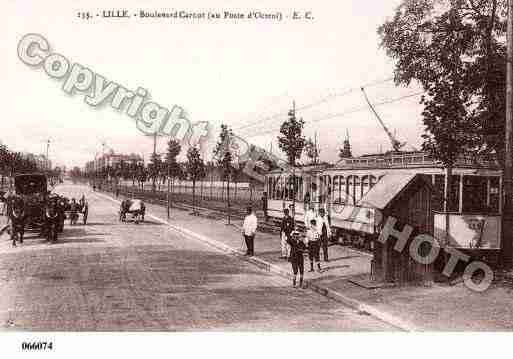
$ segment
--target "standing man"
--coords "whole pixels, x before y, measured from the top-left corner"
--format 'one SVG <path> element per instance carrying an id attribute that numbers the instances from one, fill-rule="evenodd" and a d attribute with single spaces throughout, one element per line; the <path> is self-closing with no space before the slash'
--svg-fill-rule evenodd
<path id="1" fill-rule="evenodd" d="M 306 229 L 309 229 L 311 225 L 311 220 L 316 218 L 316 214 L 315 213 L 313 204 L 309 204 L 308 206 L 308 210 L 305 213 L 304 223 Z"/>
<path id="2" fill-rule="evenodd" d="M 253 212 L 252 207 L 247 207 L 247 215 L 244 220 L 243 225 L 242 233 L 244 237 L 247 249 L 246 255 L 250 256 L 254 256 L 254 239 L 257 227 L 257 217 Z"/>
<path id="3" fill-rule="evenodd" d="M 265 192 L 264 191 L 261 199 L 262 201 L 262 208 L 264 215 L 264 219 L 266 223 L 268 220 L 268 202 L 267 193 Z"/>
<path id="4" fill-rule="evenodd" d="M 323 253 L 323 258 L 325 262 L 328 262 L 328 241 L 331 236 L 331 230 L 327 216 L 326 216 L 324 208 L 319 208 L 319 215 L 316 220 L 318 232 L 320 236 L 321 245 Z"/>
<path id="5" fill-rule="evenodd" d="M 282 220 L 280 231 L 281 243 L 281 258 L 288 258 L 290 253 L 290 247 L 289 242 L 290 236 L 294 228 L 294 223 L 292 218 L 289 213 L 289 209 L 284 209 L 284 217 Z"/>

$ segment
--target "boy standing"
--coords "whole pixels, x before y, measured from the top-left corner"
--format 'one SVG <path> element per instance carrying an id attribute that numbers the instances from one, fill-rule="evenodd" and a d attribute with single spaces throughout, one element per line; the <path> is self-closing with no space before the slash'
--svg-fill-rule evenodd
<path id="1" fill-rule="evenodd" d="M 290 253 L 290 249 L 288 241 L 292 232 L 294 229 L 294 223 L 292 218 L 289 213 L 289 209 L 284 209 L 284 217 L 282 220 L 280 231 L 281 241 L 281 258 L 288 258 Z"/>
<path id="2" fill-rule="evenodd" d="M 314 272 L 314 262 L 316 261 L 319 272 L 321 271 L 320 260 L 320 238 L 319 234 L 317 230 L 316 221 L 315 219 L 310 219 L 310 226 L 307 231 L 306 234 L 308 245 L 308 249 L 310 264 L 310 272 Z"/>
<path id="3" fill-rule="evenodd" d="M 291 262 L 293 273 L 293 287 L 296 287 L 296 278 L 298 271 L 300 275 L 299 283 L 299 287 L 302 288 L 303 286 L 304 264 L 304 259 L 303 254 L 306 249 L 306 246 L 300 237 L 300 233 L 294 230 L 288 238 L 287 241 L 291 248 L 290 252 L 289 261 Z"/>

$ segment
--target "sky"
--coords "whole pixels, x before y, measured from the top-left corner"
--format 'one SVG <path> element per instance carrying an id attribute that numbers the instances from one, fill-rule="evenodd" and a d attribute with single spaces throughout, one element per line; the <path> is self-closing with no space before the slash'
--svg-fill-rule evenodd
<path id="1" fill-rule="evenodd" d="M 212 137 L 202 150 L 206 159 L 210 158 L 220 124 L 225 122 L 240 136 L 279 155 L 277 140 L 280 125 L 294 102 L 305 123 L 305 136 L 316 137 L 321 149 L 320 160 L 333 162 L 348 130 L 354 156 L 390 148 L 390 141 L 374 116 L 368 108 L 359 89 L 363 84 L 372 103 L 380 103 L 418 93 L 418 87 L 396 87 L 392 80 L 394 63 L 379 46 L 377 27 L 393 14 L 399 0 L 371 1 L 267 1 L 181 1 L 145 1 L 143 6 L 132 0 L 88 1 L 44 1 L 3 0 L 0 6 L 0 22 L 6 26 L 0 37 L 0 67 L 2 83 L 0 90 L 4 105 L 3 115 L 0 121 L 0 140 L 13 150 L 40 153 L 46 152 L 46 141 L 50 139 L 49 157 L 56 165 L 82 166 L 103 151 L 102 143 L 116 152 L 144 154 L 146 160 L 153 149 L 152 138 L 142 134 L 127 114 L 107 106 L 94 108 L 84 102 L 84 93 L 67 94 L 62 90 L 63 80 L 50 78 L 42 67 L 31 67 L 22 62 L 17 55 L 18 42 L 28 33 L 41 34 L 49 41 L 50 53 L 57 53 L 131 90 L 141 87 L 149 92 L 151 100 L 169 109 L 176 105 L 184 108 L 191 122 L 208 121 Z M 88 11 L 94 15 L 103 11 L 125 9 L 132 13 L 145 11 L 234 12 L 247 13 L 252 10 L 268 13 L 282 12 L 287 18 L 282 21 L 142 19 L 109 19 L 98 17 L 88 21 L 77 18 L 78 12 Z M 419 148 L 423 129 L 419 94 L 376 108 L 383 120 L 401 141 L 408 141 L 407 149 Z M 311 11 L 313 20 L 290 20 L 293 11 Z M 163 153 L 167 139 L 161 136 L 158 141 L 158 151 Z"/>

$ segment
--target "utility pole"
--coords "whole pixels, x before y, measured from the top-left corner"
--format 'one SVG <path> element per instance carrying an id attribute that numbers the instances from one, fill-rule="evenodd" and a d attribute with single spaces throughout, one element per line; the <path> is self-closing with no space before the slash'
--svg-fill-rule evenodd
<path id="1" fill-rule="evenodd" d="M 50 139 L 47 140 L 46 153 L 46 167 L 47 171 L 50 171 L 49 153 L 50 141 Z"/>
<path id="2" fill-rule="evenodd" d="M 502 217 L 502 238 L 501 242 L 502 256 L 502 263 L 505 268 L 511 267 L 513 260 L 513 191 L 512 175 L 513 161 L 512 141 L 513 127 L 513 0 L 508 0 L 507 39 L 507 72 L 506 95 L 506 114 L 505 137 L 505 165 L 503 175 L 504 197 L 504 201 Z"/>
<path id="3" fill-rule="evenodd" d="M 170 217 L 170 163 L 166 163 L 167 167 L 167 218 L 169 221 Z"/>
<path id="4" fill-rule="evenodd" d="M 296 182 L 295 175 L 295 154 L 293 154 L 292 161 L 293 172 L 292 177 L 292 217 L 294 225 L 295 225 L 295 196 L 296 198 L 295 189 L 295 180 Z M 293 100 L 293 117 L 296 118 L 296 107 L 295 100 Z"/>
<path id="5" fill-rule="evenodd" d="M 317 138 L 317 131 L 315 131 L 314 138 L 315 139 L 314 142 L 315 142 L 314 147 L 315 145 L 314 154 L 314 164 L 316 165 L 318 161 L 318 155 Z"/>
<path id="6" fill-rule="evenodd" d="M 152 191 L 155 192 L 156 188 L 156 182 L 155 184 L 156 176 L 156 145 L 157 133 L 155 130 L 153 137 L 153 166 L 152 185 Z"/>

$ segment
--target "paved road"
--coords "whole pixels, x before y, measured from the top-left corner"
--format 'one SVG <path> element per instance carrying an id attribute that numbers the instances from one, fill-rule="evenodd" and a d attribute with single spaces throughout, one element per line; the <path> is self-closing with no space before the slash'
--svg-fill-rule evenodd
<path id="1" fill-rule="evenodd" d="M 57 189 L 61 193 L 79 198 L 84 192 L 90 203 L 89 224 L 70 227 L 68 222 L 58 244 L 49 244 L 30 233 L 23 245 L 13 248 L 4 234 L 0 241 L 0 327 L 5 329 L 77 331 L 82 330 L 102 331 L 171 330 L 391 330 L 387 325 L 310 291 L 291 288 L 288 281 L 260 270 L 250 264 L 219 252 L 204 244 L 177 234 L 167 226 L 150 220 L 142 224 L 122 223 L 117 222 L 117 205 L 95 194 L 83 186 L 64 184 Z"/>

